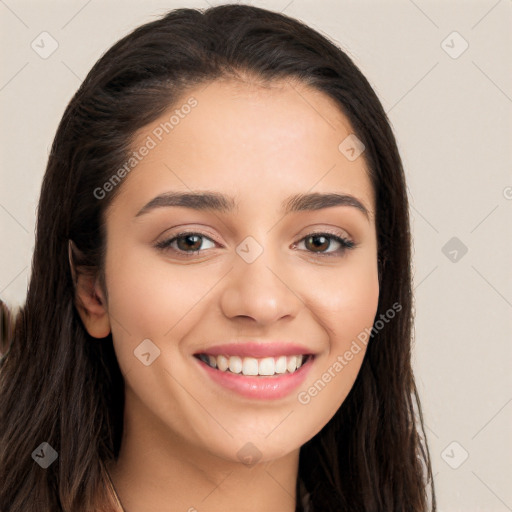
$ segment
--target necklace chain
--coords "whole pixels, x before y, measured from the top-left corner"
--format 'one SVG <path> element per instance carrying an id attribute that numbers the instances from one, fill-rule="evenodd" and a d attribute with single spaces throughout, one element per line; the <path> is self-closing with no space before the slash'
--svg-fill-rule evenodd
<path id="1" fill-rule="evenodd" d="M 121 508 L 122 512 L 126 512 L 121 502 L 118 494 L 115 488 L 114 484 L 108 471 L 109 470 L 105 468 L 106 473 L 108 478 L 108 483 L 111 491 L 116 501 L 116 504 Z M 309 493 L 307 493 L 305 499 L 306 497 L 306 504 L 304 506 L 306 511 L 310 511 L 309 497 Z M 302 481 L 301 480 L 301 485 L 303 485 Z"/>
<path id="2" fill-rule="evenodd" d="M 108 482 L 109 486 L 118 506 L 121 508 L 122 512 L 126 512 L 121 502 L 110 475 L 107 469 L 105 468 L 106 474 L 107 472 Z"/>

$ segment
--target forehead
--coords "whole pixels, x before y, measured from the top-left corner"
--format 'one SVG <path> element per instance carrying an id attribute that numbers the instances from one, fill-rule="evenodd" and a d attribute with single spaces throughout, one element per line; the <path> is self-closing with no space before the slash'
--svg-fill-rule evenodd
<path id="1" fill-rule="evenodd" d="M 320 91 L 296 82 L 283 80 L 264 87 L 258 84 L 231 80 L 218 80 L 188 90 L 159 118 L 138 132 L 132 145 L 134 151 L 145 145 L 151 148 L 125 180 L 121 196 L 127 199 L 141 197 L 148 199 L 167 190 L 221 190 L 227 194 L 240 198 L 239 205 L 248 199 L 271 207 L 273 202 L 281 202 L 284 195 L 300 192 L 331 192 L 348 193 L 360 198 L 373 216 L 373 192 L 363 156 L 350 161 L 339 146 L 353 131 L 348 120 L 333 99 Z"/>

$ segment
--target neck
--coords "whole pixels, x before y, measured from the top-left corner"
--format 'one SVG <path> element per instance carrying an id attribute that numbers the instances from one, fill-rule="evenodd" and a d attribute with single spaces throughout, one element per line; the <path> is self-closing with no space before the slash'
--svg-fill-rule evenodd
<path id="1" fill-rule="evenodd" d="M 245 512 L 259 512 L 263 510 L 285 512 L 296 512 L 296 489 L 298 473 L 299 449 L 280 458 L 251 465 L 244 464 L 240 461 L 226 460 L 189 443 L 145 414 L 126 414 L 126 409 L 120 454 L 116 462 L 110 466 L 109 471 L 116 492 L 125 512 L 179 511 L 196 512 L 201 509 L 210 512 L 223 512 L 234 509 Z"/>

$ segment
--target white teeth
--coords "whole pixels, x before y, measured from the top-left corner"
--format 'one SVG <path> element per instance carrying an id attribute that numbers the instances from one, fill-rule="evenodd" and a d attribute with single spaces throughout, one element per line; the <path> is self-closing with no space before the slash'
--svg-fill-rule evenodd
<path id="1" fill-rule="evenodd" d="M 236 356 L 231 356 L 229 359 L 229 370 L 234 373 L 239 374 L 237 373 L 241 373 L 242 369 L 242 360 L 240 357 Z"/>
<path id="2" fill-rule="evenodd" d="M 275 366 L 275 373 L 281 374 L 285 373 L 287 369 L 286 367 L 287 365 L 286 356 L 281 356 L 276 359 Z"/>
<path id="3" fill-rule="evenodd" d="M 297 366 L 297 360 L 296 356 L 289 356 L 291 357 L 287 357 L 287 368 L 288 372 L 292 373 L 296 370 Z"/>
<path id="4" fill-rule="evenodd" d="M 228 356 L 222 355 L 216 356 L 200 354 L 199 358 L 211 367 L 216 368 L 221 371 L 229 371 L 236 374 L 242 374 L 248 376 L 254 376 L 258 375 L 265 376 L 271 376 L 277 374 L 293 373 L 300 368 L 305 360 L 303 355 L 284 356 L 272 357 L 265 357 L 260 359 L 251 357 Z"/>
<path id="5" fill-rule="evenodd" d="M 242 373 L 245 375 L 250 375 L 255 376 L 253 375 L 258 375 L 258 361 L 254 358 L 249 357 L 245 357 L 242 361 Z"/>
<path id="6" fill-rule="evenodd" d="M 268 358 L 261 359 L 259 363 L 259 374 L 262 375 L 270 376 L 274 374 L 275 365 L 273 357 L 266 357 Z"/>
<path id="7" fill-rule="evenodd" d="M 216 360 L 217 364 L 217 368 L 222 371 L 226 371 L 229 367 L 229 362 L 228 358 L 222 355 L 219 355 Z"/>

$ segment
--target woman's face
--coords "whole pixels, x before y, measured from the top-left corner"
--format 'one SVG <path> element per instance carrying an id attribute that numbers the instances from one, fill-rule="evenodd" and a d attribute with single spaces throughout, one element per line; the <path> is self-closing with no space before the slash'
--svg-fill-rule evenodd
<path id="1" fill-rule="evenodd" d="M 108 292 L 108 314 L 115 349 L 126 384 L 125 420 L 135 431 L 163 438 L 171 445 L 199 449 L 203 454 L 246 463 L 271 460 L 297 450 L 325 426 L 346 398 L 359 371 L 367 347 L 357 337 L 373 326 L 379 295 L 373 192 L 360 148 L 349 138 L 351 127 L 332 100 L 316 90 L 286 82 L 274 83 L 271 89 L 227 81 L 217 81 L 189 91 L 165 115 L 139 132 L 132 149 L 136 152 L 120 185 L 119 193 L 107 211 L 106 285 Z M 187 200 L 169 194 L 204 194 L 215 194 L 215 198 Z M 291 374 L 297 356 L 309 354 L 302 367 Z M 209 354 L 208 360 L 224 369 L 208 367 L 197 355 Z M 292 196 L 318 193 L 318 197 L 290 200 Z M 323 194 L 354 197 L 338 201 Z M 252 375 L 255 371 L 272 375 Z"/>

